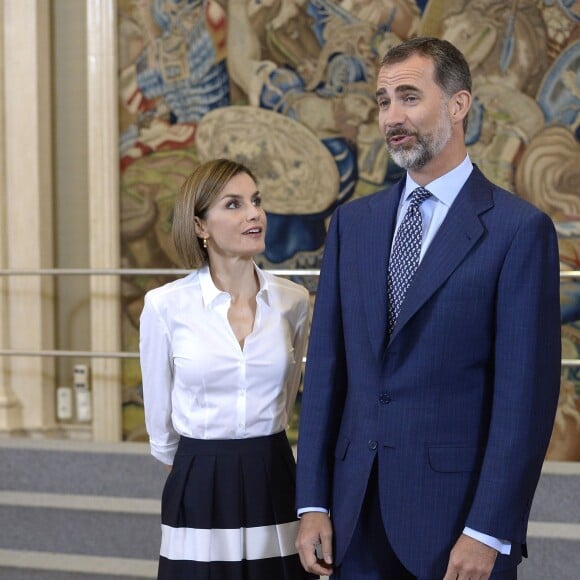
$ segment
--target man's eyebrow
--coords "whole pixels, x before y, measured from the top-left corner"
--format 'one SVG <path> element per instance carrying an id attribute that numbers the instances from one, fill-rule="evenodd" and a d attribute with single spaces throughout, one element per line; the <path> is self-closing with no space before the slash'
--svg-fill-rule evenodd
<path id="1" fill-rule="evenodd" d="M 407 92 L 413 92 L 422 93 L 421 89 L 414 85 L 408 84 L 404 85 L 400 85 L 395 88 L 395 93 L 399 94 Z M 386 95 L 387 91 L 384 87 L 377 88 L 376 95 L 377 98 Z"/>
<path id="2" fill-rule="evenodd" d="M 415 92 L 422 92 L 417 86 L 409 84 L 405 85 L 401 85 L 397 87 L 396 86 L 395 92 L 400 93 L 412 91 Z"/>

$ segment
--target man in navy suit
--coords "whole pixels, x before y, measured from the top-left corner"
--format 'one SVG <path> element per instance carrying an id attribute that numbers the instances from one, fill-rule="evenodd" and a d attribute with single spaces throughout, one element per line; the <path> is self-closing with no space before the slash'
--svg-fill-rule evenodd
<path id="1" fill-rule="evenodd" d="M 526 548 L 527 519 L 552 429 L 559 391 L 560 361 L 559 259 L 555 231 L 551 220 L 536 208 L 488 181 L 468 157 L 463 136 L 472 99 L 470 70 L 464 57 L 451 43 L 433 38 L 415 38 L 391 49 L 383 59 L 377 78 L 379 125 L 392 159 L 407 170 L 406 177 L 389 189 L 338 207 L 329 226 L 310 337 L 300 424 L 297 503 L 302 522 L 296 544 L 304 567 L 315 574 L 330 574 L 342 580 L 442 579 L 448 580 L 513 579 Z M 416 205 L 419 239 L 411 242 L 406 214 L 416 190 L 425 194 Z M 412 271 L 409 256 L 399 257 L 413 246 L 417 251 L 419 265 L 411 280 L 400 281 Z"/>

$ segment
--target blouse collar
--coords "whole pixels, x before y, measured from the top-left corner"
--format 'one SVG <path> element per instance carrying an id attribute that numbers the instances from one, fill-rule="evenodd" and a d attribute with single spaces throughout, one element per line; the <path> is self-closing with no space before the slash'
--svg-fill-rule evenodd
<path id="1" fill-rule="evenodd" d="M 198 274 L 204 308 L 210 308 L 215 304 L 230 299 L 230 294 L 217 288 L 214 283 L 210 273 L 209 264 L 205 263 L 198 271 Z M 253 264 L 259 283 L 259 287 L 256 298 L 262 300 L 269 305 L 268 293 L 269 289 L 269 283 L 264 273 L 254 262 Z"/>

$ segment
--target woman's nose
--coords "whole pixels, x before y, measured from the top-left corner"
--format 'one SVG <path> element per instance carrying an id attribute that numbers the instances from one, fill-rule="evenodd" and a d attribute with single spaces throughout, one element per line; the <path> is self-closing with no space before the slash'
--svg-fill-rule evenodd
<path id="1" fill-rule="evenodd" d="M 261 209 L 253 204 L 252 203 L 249 207 L 247 214 L 247 220 L 249 221 L 253 221 L 259 218 L 261 211 Z"/>

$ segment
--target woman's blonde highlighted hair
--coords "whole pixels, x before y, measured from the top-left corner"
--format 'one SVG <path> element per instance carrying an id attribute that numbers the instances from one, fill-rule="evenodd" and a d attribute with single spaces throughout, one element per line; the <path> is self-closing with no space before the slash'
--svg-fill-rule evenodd
<path id="1" fill-rule="evenodd" d="M 210 206 L 232 178 L 241 173 L 246 173 L 255 181 L 257 181 L 250 169 L 238 162 L 223 158 L 209 161 L 198 166 L 182 185 L 176 197 L 173 213 L 172 235 L 174 245 L 183 267 L 190 269 L 195 269 L 199 268 L 208 261 L 207 250 L 203 247 L 201 239 L 197 237 L 195 229 L 195 218 L 205 219 Z"/>

